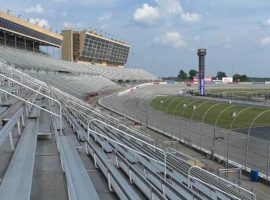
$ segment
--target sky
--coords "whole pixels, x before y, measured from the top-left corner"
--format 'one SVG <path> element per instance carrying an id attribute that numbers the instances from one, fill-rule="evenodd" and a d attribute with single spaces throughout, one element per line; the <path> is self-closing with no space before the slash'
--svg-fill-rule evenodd
<path id="1" fill-rule="evenodd" d="M 126 68 L 142 68 L 160 77 L 177 75 L 181 69 L 187 71 L 192 68 L 196 69 L 198 65 L 197 48 L 207 48 L 206 65 L 206 76 L 214 76 L 219 71 L 224 71 L 230 76 L 237 73 L 260 77 L 270 77 L 270 0 L 264 0 L 150 0 L 38 0 L 0 0 L 0 10 L 10 9 L 12 14 L 16 15 L 20 14 L 25 19 L 29 18 L 32 23 L 38 22 L 38 24 L 59 32 L 66 27 L 82 30 L 87 29 L 93 29 L 114 38 L 123 40 L 132 46 Z"/>

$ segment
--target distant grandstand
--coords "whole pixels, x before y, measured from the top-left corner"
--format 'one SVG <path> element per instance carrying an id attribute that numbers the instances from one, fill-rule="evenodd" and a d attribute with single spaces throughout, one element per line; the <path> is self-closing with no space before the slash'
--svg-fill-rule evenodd
<path id="1" fill-rule="evenodd" d="M 17 67 L 30 72 L 49 73 L 70 73 L 82 75 L 95 75 L 102 76 L 115 82 L 145 82 L 158 80 L 158 78 L 152 74 L 141 69 L 122 68 L 108 67 L 101 67 L 97 65 L 77 63 L 59 60 L 60 59 L 55 59 L 43 54 L 31 52 L 13 48 L 0 46 L 0 57 L 7 62 Z"/>
<path id="2" fill-rule="evenodd" d="M 35 25 L 26 20 L 20 18 L 1 11 L 0 12 L 0 43 L 5 46 L 9 46 L 22 49 L 34 51 L 39 51 L 39 46 L 48 46 L 57 47 L 57 48 L 61 47 L 63 38 L 62 35 L 53 32 L 42 27 L 38 26 L 38 24 Z"/>
<path id="3" fill-rule="evenodd" d="M 126 64 L 128 57 L 130 46 L 123 42 L 110 39 L 103 36 L 93 31 L 85 31 L 87 30 L 82 31 L 64 30 L 63 35 L 62 58 L 64 60 L 77 62 L 79 61 L 84 62 L 88 62 L 94 64 L 100 64 L 108 66 L 123 66 Z"/>
<path id="4" fill-rule="evenodd" d="M 87 101 L 87 97 L 97 96 L 100 91 L 105 88 L 115 89 L 120 88 L 119 83 L 126 83 L 133 84 L 141 82 L 157 81 L 157 77 L 141 69 L 135 69 L 117 68 L 114 66 L 123 66 L 127 61 L 130 46 L 127 45 L 120 41 L 106 38 L 92 31 L 77 31 L 67 30 L 63 31 L 63 35 L 58 34 L 30 22 L 21 18 L 8 13 L 0 11 L 0 61 L 13 66 L 40 80 L 48 83 L 55 87 Z M 64 60 L 55 59 L 41 52 L 41 46 L 53 47 L 62 49 L 62 56 Z M 77 63 L 69 61 L 78 61 Z M 101 66 L 101 64 L 106 66 L 108 67 Z"/>

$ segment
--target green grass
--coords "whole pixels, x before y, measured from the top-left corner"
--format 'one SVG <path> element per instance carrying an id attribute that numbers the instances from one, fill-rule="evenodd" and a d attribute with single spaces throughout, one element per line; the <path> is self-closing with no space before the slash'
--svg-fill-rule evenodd
<path id="1" fill-rule="evenodd" d="M 231 95 L 244 96 L 248 96 L 263 95 L 268 94 L 270 93 L 270 89 L 264 88 L 266 89 L 258 89 L 240 88 L 224 88 L 222 89 L 211 89 L 207 90 L 207 93 L 212 94 L 218 94 Z"/>
<path id="2" fill-rule="evenodd" d="M 221 116 L 217 122 L 217 126 L 224 128 L 229 128 L 233 120 L 232 116 L 232 112 L 236 112 L 237 114 L 242 110 L 251 107 L 245 111 L 238 115 L 234 123 L 233 128 L 248 128 L 255 117 L 260 113 L 268 109 L 265 108 L 257 107 L 253 107 L 245 105 L 224 103 L 219 102 L 215 101 L 208 101 L 199 99 L 195 99 L 190 97 L 170 96 L 161 96 L 156 98 L 151 102 L 151 106 L 156 109 L 167 113 L 178 116 L 182 116 L 189 119 L 191 118 L 195 121 L 201 122 L 205 114 L 204 122 L 210 124 L 214 125 L 219 115 Z M 256 120 L 253 127 L 263 126 L 270 125 L 270 112 L 267 112 Z M 193 106 L 195 106 L 198 108 L 193 111 Z M 182 108 L 184 104 L 186 104 L 186 108 Z M 222 112 L 225 108 L 227 111 Z M 162 99 L 163 103 L 160 103 Z M 207 110 L 209 110 L 206 115 Z M 213 106 L 211 110 L 211 106 Z"/>

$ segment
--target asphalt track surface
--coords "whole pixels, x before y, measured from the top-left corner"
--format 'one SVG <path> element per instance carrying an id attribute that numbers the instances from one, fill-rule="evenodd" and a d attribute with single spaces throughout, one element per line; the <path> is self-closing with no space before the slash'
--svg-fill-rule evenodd
<path id="1" fill-rule="evenodd" d="M 251 128 L 250 132 L 250 136 L 251 135 L 255 137 L 270 141 L 270 126 L 263 126 L 261 127 L 257 127 Z M 244 134 L 248 134 L 249 129 L 247 128 L 241 128 L 237 129 L 234 129 L 234 131 L 239 132 Z"/>
<path id="2" fill-rule="evenodd" d="M 113 95 L 101 99 L 100 103 L 111 109 L 116 111 L 121 114 L 133 119 L 141 123 L 162 133 L 183 141 L 196 148 L 210 153 L 227 161 L 227 157 L 230 162 L 235 162 L 249 169 L 258 170 L 263 174 L 267 174 L 269 171 L 269 149 L 270 141 L 266 140 L 270 136 L 266 133 L 267 129 L 260 128 L 262 132 L 259 137 L 255 137 L 253 133 L 255 130 L 251 131 L 250 137 L 248 137 L 245 130 L 232 131 L 229 135 L 229 130 L 221 128 L 214 129 L 214 126 L 194 121 L 178 116 L 174 116 L 154 109 L 149 105 L 151 101 L 159 95 L 173 95 L 178 94 L 180 90 L 184 90 L 186 86 L 183 84 L 173 84 L 171 85 L 156 85 L 139 88 L 129 93 L 122 95 Z M 269 87 L 264 85 L 222 85 L 222 87 L 252 87 L 256 88 Z M 211 85 L 210 87 L 221 87 L 221 85 Z"/>

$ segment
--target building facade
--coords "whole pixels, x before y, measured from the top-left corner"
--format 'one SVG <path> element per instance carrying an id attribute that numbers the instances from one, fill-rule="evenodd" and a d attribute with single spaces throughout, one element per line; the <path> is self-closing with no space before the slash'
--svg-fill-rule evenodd
<path id="1" fill-rule="evenodd" d="M 95 64 L 100 64 L 110 66 L 124 66 L 127 62 L 130 46 L 122 42 L 110 39 L 100 35 L 93 32 L 85 31 L 81 31 L 65 30 L 61 33 L 63 34 L 62 57 L 63 60 L 78 62 L 89 62 Z"/>

